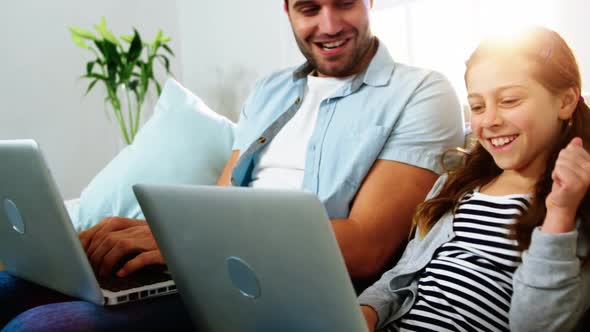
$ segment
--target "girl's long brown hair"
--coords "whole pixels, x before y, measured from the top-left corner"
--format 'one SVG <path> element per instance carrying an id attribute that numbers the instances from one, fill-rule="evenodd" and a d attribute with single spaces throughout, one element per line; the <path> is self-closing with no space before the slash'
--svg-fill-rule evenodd
<path id="1" fill-rule="evenodd" d="M 505 57 L 524 56 L 533 64 L 532 77 L 552 93 L 556 94 L 572 87 L 581 92 L 581 79 L 578 65 L 571 50 L 563 39 L 555 32 L 542 27 L 534 27 L 508 39 L 491 38 L 483 41 L 467 61 L 466 76 L 473 64 L 480 59 L 486 57 Z M 455 171 L 451 172 L 447 181 L 443 186 L 438 196 L 419 205 L 413 221 L 422 238 L 442 216 L 456 206 L 463 194 L 488 183 L 498 176 L 503 171 L 495 163 L 492 157 L 478 142 L 473 150 L 467 155 L 464 165 Z M 513 235 L 517 240 L 521 250 L 529 247 L 532 230 L 543 223 L 546 213 L 545 200 L 552 188 L 551 174 L 560 151 L 567 146 L 574 137 L 582 138 L 585 148 L 589 151 L 590 141 L 590 110 L 581 97 L 570 121 L 564 121 L 560 137 L 553 146 L 546 147 L 551 150 L 544 172 L 535 184 L 531 205 L 514 226 Z M 587 191 L 577 211 L 577 216 L 583 220 L 583 230 L 588 233 L 590 220 L 590 193 Z"/>

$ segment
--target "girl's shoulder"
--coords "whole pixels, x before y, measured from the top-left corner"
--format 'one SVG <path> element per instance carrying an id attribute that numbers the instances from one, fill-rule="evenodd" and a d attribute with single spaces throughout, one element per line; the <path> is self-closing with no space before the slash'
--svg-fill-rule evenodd
<path id="1" fill-rule="evenodd" d="M 426 200 L 436 197 L 440 192 L 448 179 L 449 175 L 449 173 L 442 173 L 444 174 L 440 175 L 429 192 L 426 197 Z"/>

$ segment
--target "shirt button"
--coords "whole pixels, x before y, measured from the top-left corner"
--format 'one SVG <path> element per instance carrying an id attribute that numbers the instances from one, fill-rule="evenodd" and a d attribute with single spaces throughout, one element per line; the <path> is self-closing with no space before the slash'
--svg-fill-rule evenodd
<path id="1" fill-rule="evenodd" d="M 300 96 L 299 98 L 298 96 L 296 100 L 295 99 L 295 104 L 300 104 L 301 100 Z"/>
<path id="2" fill-rule="evenodd" d="M 262 137 L 259 138 L 258 141 L 259 144 L 264 144 L 266 142 L 266 138 L 262 136 Z"/>
<path id="3" fill-rule="evenodd" d="M 232 176 L 230 183 L 231 181 L 231 185 L 233 186 L 237 186 L 235 185 L 237 184 L 234 178 Z"/>

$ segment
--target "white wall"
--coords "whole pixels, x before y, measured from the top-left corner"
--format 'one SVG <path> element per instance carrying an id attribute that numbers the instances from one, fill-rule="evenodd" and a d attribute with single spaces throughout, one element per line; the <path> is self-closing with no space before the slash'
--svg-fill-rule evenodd
<path id="1" fill-rule="evenodd" d="M 233 120 L 237 120 L 239 109 L 256 79 L 273 70 L 301 63 L 303 59 L 294 42 L 286 14 L 282 10 L 283 0 L 257 0 L 254 7 L 250 1 L 221 0 L 211 1 L 179 0 L 179 19 L 182 38 L 184 84 L 202 97 L 209 106 Z M 424 54 L 400 54 L 400 45 L 413 47 L 415 53 L 417 44 L 442 44 L 440 51 L 450 54 L 458 60 L 438 63 L 439 66 L 452 64 L 452 68 L 446 72 L 458 86 L 458 91 L 464 100 L 464 88 L 462 83 L 464 62 L 479 40 L 472 40 L 467 49 L 453 50 L 444 50 L 446 35 L 428 33 L 442 31 L 452 33 L 454 39 L 468 40 L 472 33 L 468 29 L 473 28 L 473 17 L 456 18 L 456 13 L 448 13 L 457 22 L 445 22 L 445 17 L 435 20 L 423 20 L 418 23 L 429 22 L 433 25 L 422 35 L 417 35 L 415 31 L 407 31 L 403 17 L 384 17 L 389 24 L 385 30 L 380 26 L 374 26 L 374 30 L 389 47 L 396 59 L 405 61 L 409 58 L 416 60 L 410 64 L 423 65 Z M 590 44 L 585 35 L 590 27 L 587 17 L 590 12 L 590 3 L 586 0 L 542 0 L 550 13 L 544 13 L 555 17 L 551 19 L 551 26 L 561 33 L 572 47 L 578 58 L 586 91 L 590 91 Z M 447 0 L 433 7 L 434 1 L 410 0 L 375 0 L 374 23 L 382 23 L 380 10 L 400 4 L 413 4 L 421 10 L 429 10 L 439 14 L 447 2 L 449 10 L 457 6 L 474 7 L 471 0 Z M 514 4 L 506 0 L 494 13 L 498 18 L 487 18 L 502 25 L 499 18 L 506 15 L 518 22 L 518 18 L 531 20 L 521 15 L 541 15 L 533 8 L 528 8 L 523 0 L 514 0 Z M 463 28 L 467 36 L 456 36 Z M 490 0 L 488 5 L 493 5 L 496 1 Z M 431 35 L 435 40 L 427 41 Z M 420 38 L 419 42 L 411 39 Z M 443 68 L 433 67 L 439 71 Z"/>
<path id="2" fill-rule="evenodd" d="M 145 39 L 152 39 L 160 26 L 172 38 L 171 47 L 179 53 L 173 61 L 172 70 L 177 76 L 182 77 L 180 39 L 178 26 L 176 1 L 136 0 L 59 0 L 43 1 L 23 0 L 3 3 L 0 13 L 0 29 L 2 37 L 2 50 L 0 54 L 0 139 L 33 138 L 39 142 L 60 189 L 65 198 L 77 197 L 82 189 L 92 178 L 118 151 L 118 131 L 105 115 L 103 102 L 104 89 L 97 85 L 87 97 L 83 97 L 88 82 L 77 79 L 85 70 L 85 62 L 91 59 L 89 54 L 72 43 L 66 26 L 75 26 L 90 29 L 104 15 L 110 28 L 117 34 L 129 34 L 135 25 Z"/>
<path id="3" fill-rule="evenodd" d="M 3 44 L 0 57 L 0 139 L 17 138 L 35 138 L 40 142 L 60 188 L 65 197 L 75 197 L 97 172 L 116 154 L 118 131 L 107 119 L 103 111 L 103 95 L 99 89 L 82 98 L 87 82 L 77 80 L 89 58 L 82 49 L 77 48 L 70 40 L 66 26 L 90 27 L 105 15 L 109 25 L 117 34 L 128 33 L 135 25 L 144 37 L 151 38 L 160 26 L 173 40 L 171 46 L 177 53 L 172 69 L 179 81 L 204 99 L 210 107 L 236 121 L 240 107 L 256 79 L 273 70 L 301 63 L 302 58 L 294 42 L 288 21 L 280 0 L 239 1 L 235 0 L 175 0 L 171 1 L 141 0 L 104 0 L 99 2 L 87 0 L 62 0 L 44 1 L 22 0 L 4 5 L 0 13 L 0 28 Z M 561 0 L 555 12 L 563 28 L 561 32 L 574 48 L 582 68 L 586 90 L 590 90 L 590 44 L 585 36 L 590 27 L 588 17 L 590 5 L 586 0 Z M 403 2 L 412 0 L 381 0 L 381 2 Z"/>
<path id="4" fill-rule="evenodd" d="M 261 0 L 249 1 L 221 0 L 209 1 L 179 0 L 179 18 L 182 41 L 183 74 L 185 86 L 200 96 L 211 108 L 235 121 L 237 120 L 241 104 L 251 90 L 257 78 L 274 70 L 302 63 L 302 58 L 295 44 L 287 17 L 283 10 L 283 0 Z"/>
<path id="5" fill-rule="evenodd" d="M 557 13 L 557 18 L 561 27 L 560 32 L 564 38 L 568 43 L 574 52 L 579 64 L 582 76 L 582 89 L 587 92 L 590 92 L 590 40 L 587 35 L 590 30 L 590 2 L 587 0 L 562 0 Z"/>

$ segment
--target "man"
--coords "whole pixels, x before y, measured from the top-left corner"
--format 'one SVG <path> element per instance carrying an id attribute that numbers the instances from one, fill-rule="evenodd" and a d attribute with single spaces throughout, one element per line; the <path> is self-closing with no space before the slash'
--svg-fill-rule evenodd
<path id="1" fill-rule="evenodd" d="M 375 276 L 387 265 L 408 236 L 412 215 L 417 204 L 422 201 L 437 177 L 439 154 L 446 149 L 463 144 L 461 114 L 455 93 L 447 80 L 437 73 L 394 63 L 384 46 L 372 35 L 369 25 L 369 12 L 373 4 L 371 0 L 285 0 L 284 6 L 299 48 L 307 60 L 302 67 L 275 72 L 259 82 L 243 107 L 232 154 L 219 179 L 218 184 L 260 187 L 298 188 L 315 193 L 325 205 L 352 279 L 367 279 Z M 164 263 L 157 245 L 145 221 L 111 217 L 79 235 L 93 266 L 101 274 L 108 274 L 121 259 L 131 253 L 140 253 L 117 271 L 117 275 L 124 276 L 146 265 Z M 157 311 L 157 305 L 147 308 L 142 302 L 129 307 L 144 306 L 142 325 L 154 327 L 153 317 L 147 317 L 150 310 Z M 112 319 L 111 313 L 101 312 L 102 321 Z"/>
<path id="2" fill-rule="evenodd" d="M 219 180 L 218 185 L 228 185 L 233 171 L 234 185 L 249 186 L 300 188 L 316 193 L 325 204 L 350 273 L 353 278 L 370 278 L 380 271 L 407 237 L 414 208 L 425 196 L 437 177 L 437 157 L 444 149 L 462 145 L 462 134 L 460 112 L 455 95 L 449 83 L 437 74 L 393 63 L 386 50 L 370 32 L 368 13 L 373 1 L 313 0 L 286 0 L 285 5 L 298 46 L 308 62 L 296 70 L 289 69 L 274 74 L 261 81 L 243 107 L 233 152 Z M 143 253 L 128 262 L 119 272 L 120 277 L 148 264 L 164 263 L 146 222 L 111 217 L 80 236 L 95 267 L 105 275 L 126 254 L 139 251 Z M 331 78 L 336 80 L 325 89 L 310 84 Z M 277 182 L 285 178 L 293 179 L 282 184 Z"/>

